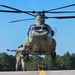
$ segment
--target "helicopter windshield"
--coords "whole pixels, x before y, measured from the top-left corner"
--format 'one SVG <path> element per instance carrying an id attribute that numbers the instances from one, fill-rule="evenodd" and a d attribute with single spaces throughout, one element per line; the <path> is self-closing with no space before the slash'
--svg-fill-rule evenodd
<path id="1" fill-rule="evenodd" d="M 33 36 L 34 34 L 39 36 L 42 35 L 48 35 L 50 38 L 51 36 L 50 30 L 52 29 L 50 29 L 46 26 L 31 26 L 31 34 L 29 35 Z"/>
<path id="2" fill-rule="evenodd" d="M 46 26 L 34 26 L 33 25 L 32 30 L 41 30 L 48 31 Z"/>

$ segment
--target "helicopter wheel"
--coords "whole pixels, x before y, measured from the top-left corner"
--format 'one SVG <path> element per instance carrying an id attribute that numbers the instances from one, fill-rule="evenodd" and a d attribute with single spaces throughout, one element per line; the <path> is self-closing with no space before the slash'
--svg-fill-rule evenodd
<path id="1" fill-rule="evenodd" d="M 53 62 L 56 58 L 56 52 L 51 52 L 51 55 Z"/>

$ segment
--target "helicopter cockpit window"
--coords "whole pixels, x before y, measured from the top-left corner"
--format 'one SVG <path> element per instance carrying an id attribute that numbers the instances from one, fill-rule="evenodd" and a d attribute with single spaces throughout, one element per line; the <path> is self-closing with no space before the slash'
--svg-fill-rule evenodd
<path id="1" fill-rule="evenodd" d="M 37 30 L 37 27 L 32 27 L 32 30 Z"/>
<path id="2" fill-rule="evenodd" d="M 37 27 L 39 26 L 34 26 L 33 25 L 32 30 L 43 30 L 48 31 L 47 27 L 45 26 L 42 27 L 42 26 Z"/>
<path id="3" fill-rule="evenodd" d="M 42 27 L 38 27 L 38 31 L 40 29 L 42 29 Z"/>
<path id="4" fill-rule="evenodd" d="M 47 27 L 43 27 L 43 31 L 44 30 L 48 31 Z"/>
<path id="5" fill-rule="evenodd" d="M 42 27 L 33 26 L 32 29 L 33 30 L 42 30 Z"/>

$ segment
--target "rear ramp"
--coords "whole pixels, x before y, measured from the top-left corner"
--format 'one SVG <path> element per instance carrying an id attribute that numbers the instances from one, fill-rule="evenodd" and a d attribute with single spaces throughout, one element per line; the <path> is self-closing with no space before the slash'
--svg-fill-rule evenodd
<path id="1" fill-rule="evenodd" d="M 55 70 L 52 70 L 48 71 L 50 70 L 46 71 L 40 70 L 42 71 L 12 71 L 8 72 L 10 71 L 6 72 L 0 72 L 0 75 L 75 75 L 75 70 L 57 70 L 53 71 Z"/>

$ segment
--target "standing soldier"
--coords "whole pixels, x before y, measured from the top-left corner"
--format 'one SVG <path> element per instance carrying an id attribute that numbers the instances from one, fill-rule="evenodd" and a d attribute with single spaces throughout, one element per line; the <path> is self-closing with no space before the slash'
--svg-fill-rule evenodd
<path id="1" fill-rule="evenodd" d="M 16 52 L 16 72 L 18 70 L 19 66 L 20 63 L 22 66 L 22 70 L 25 71 L 25 61 L 26 57 L 25 59 L 26 55 L 25 50 L 23 47 L 23 45 L 19 45 L 21 46 L 18 46 L 18 50 Z"/>
<path id="2" fill-rule="evenodd" d="M 18 49 L 10 50 L 9 49 L 6 51 L 16 52 L 16 71 L 18 71 L 20 63 L 22 66 L 22 70 L 25 71 L 26 69 L 25 65 L 26 55 L 26 51 L 23 47 L 23 45 L 19 45 L 21 46 L 18 46 Z"/>

